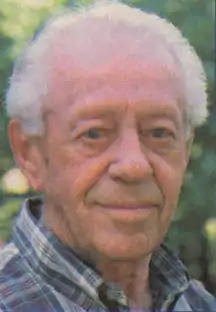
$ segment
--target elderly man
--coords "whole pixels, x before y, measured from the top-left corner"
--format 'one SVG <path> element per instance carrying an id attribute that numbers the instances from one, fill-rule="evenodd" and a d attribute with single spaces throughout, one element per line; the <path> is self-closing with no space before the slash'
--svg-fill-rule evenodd
<path id="1" fill-rule="evenodd" d="M 0 252 L 0 311 L 15 312 L 110 311 L 216 311 L 216 300 L 197 282 L 191 279 L 181 262 L 162 242 L 169 226 L 178 198 L 189 157 L 195 127 L 203 123 L 207 115 L 206 103 L 205 76 L 200 60 L 188 43 L 172 24 L 155 16 L 116 2 L 99 4 L 78 12 L 68 12 L 51 19 L 24 51 L 15 65 L 6 99 L 8 113 L 10 117 L 9 134 L 12 149 L 18 164 L 34 189 L 44 194 L 44 199 L 32 198 L 25 201 L 13 230 L 13 240 Z"/>

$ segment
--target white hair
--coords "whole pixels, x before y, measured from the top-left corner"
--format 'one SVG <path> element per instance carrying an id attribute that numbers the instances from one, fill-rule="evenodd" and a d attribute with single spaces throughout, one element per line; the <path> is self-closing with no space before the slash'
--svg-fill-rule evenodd
<path id="1" fill-rule="evenodd" d="M 55 37 L 57 33 L 67 34 L 68 29 L 73 29 L 74 24 L 88 18 L 94 19 L 101 18 L 105 18 L 111 21 L 122 22 L 130 27 L 141 27 L 154 38 L 154 36 L 159 36 L 165 42 L 172 52 L 178 64 L 181 73 L 182 83 L 184 86 L 185 110 L 188 128 L 194 128 L 204 123 L 208 114 L 207 105 L 206 76 L 201 61 L 192 47 L 177 28 L 170 22 L 154 14 L 145 12 L 140 10 L 115 1 L 104 1 L 93 5 L 87 8 L 82 8 L 75 11 L 70 10 L 60 14 L 51 19 L 33 41 L 29 43 L 15 63 L 14 70 L 11 77 L 6 99 L 7 112 L 10 117 L 19 119 L 26 134 L 42 135 L 44 131 L 42 113 L 46 97 L 49 95 L 49 74 L 50 68 L 49 61 L 49 51 L 51 39 Z"/>

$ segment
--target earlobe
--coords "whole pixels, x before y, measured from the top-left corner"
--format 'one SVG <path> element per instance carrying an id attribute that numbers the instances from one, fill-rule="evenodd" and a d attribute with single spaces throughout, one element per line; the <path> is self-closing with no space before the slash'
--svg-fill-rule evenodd
<path id="1" fill-rule="evenodd" d="M 8 129 L 9 136 L 11 148 L 15 157 L 16 164 L 18 165 L 28 180 L 32 188 L 36 191 L 43 191 L 43 181 L 42 174 L 40 166 L 40 157 L 38 148 L 31 142 L 30 138 L 23 132 L 21 124 L 19 120 L 12 119 L 9 124 Z"/>
<path id="2" fill-rule="evenodd" d="M 10 143 L 10 146 L 13 152 L 17 165 L 21 167 L 24 163 L 24 159 L 26 158 L 26 151 L 25 153 L 26 147 L 26 140 L 24 135 L 22 131 L 20 122 L 17 120 L 13 119 L 9 122 L 8 131 Z"/>

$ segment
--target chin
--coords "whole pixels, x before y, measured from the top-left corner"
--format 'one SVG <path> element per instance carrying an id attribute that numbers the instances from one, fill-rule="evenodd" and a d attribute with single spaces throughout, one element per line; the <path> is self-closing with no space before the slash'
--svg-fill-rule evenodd
<path id="1" fill-rule="evenodd" d="M 145 258 L 150 255 L 153 249 L 151 245 L 150 247 L 148 243 L 150 241 L 145 238 L 147 237 L 130 237 L 125 238 L 119 237 L 113 238 L 107 241 L 107 243 L 100 242 L 97 247 L 98 252 L 107 258 L 111 259 L 113 261 L 135 261 L 140 260 L 143 258 Z"/>

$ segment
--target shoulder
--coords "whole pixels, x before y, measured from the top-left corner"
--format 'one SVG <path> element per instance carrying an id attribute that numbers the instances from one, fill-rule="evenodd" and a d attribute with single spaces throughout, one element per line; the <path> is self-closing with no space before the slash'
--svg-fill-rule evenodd
<path id="1" fill-rule="evenodd" d="M 63 311 L 54 295 L 49 287 L 41 280 L 39 276 L 31 271 L 28 266 L 24 264 L 24 260 L 22 256 L 19 251 L 13 243 L 12 243 L 0 249 L 0 312 L 40 312 L 38 311 L 49 312 L 57 311 L 61 312 Z M 53 307 L 54 304 L 55 310 Z"/>
<path id="2" fill-rule="evenodd" d="M 194 311 L 216 311 L 216 298 L 212 295 L 203 287 L 201 283 L 195 280 L 190 280 L 189 285 L 189 286 L 184 292 L 184 297 L 186 301 L 189 305 L 193 312 Z"/>
<path id="3" fill-rule="evenodd" d="M 17 285 L 20 284 L 20 280 L 21 282 L 23 276 L 22 272 L 22 268 L 20 265 L 19 260 L 20 256 L 19 251 L 14 244 L 15 243 L 11 243 L 9 244 L 4 246 L 0 248 L 0 311 L 7 311 L 6 309 L 7 303 L 8 303 L 13 300 L 14 299 L 12 299 L 15 293 Z"/>
<path id="4" fill-rule="evenodd" d="M 11 243 L 0 248 L 0 273 L 6 267 L 8 263 L 9 263 L 14 260 L 12 259 L 15 258 L 19 253 L 19 251 L 14 244 L 14 243 L 11 242 Z"/>

